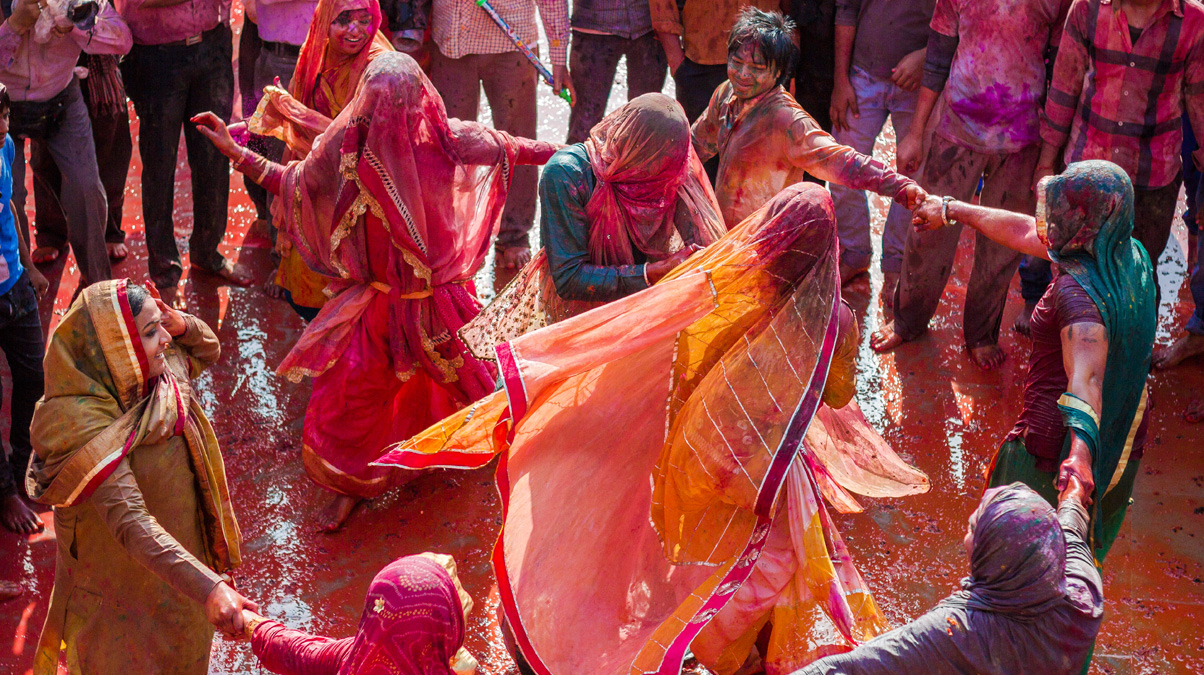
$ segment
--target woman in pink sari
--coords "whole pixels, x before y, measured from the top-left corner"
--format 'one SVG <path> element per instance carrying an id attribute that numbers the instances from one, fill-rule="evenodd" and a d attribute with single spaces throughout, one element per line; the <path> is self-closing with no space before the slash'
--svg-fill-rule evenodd
<path id="1" fill-rule="evenodd" d="M 253 652 L 266 670 L 282 675 L 370 675 L 381 673 L 396 675 L 464 675 L 476 661 L 462 649 L 465 636 L 465 618 L 472 606 L 471 598 L 465 593 L 456 577 L 454 561 L 447 555 L 423 554 L 400 558 L 380 571 L 369 586 L 359 626 L 354 636 L 342 639 L 315 636 L 266 619 L 251 611 L 244 611 L 245 634 L 251 641 Z"/>
<path id="2" fill-rule="evenodd" d="M 399 52 L 380 56 L 367 68 L 354 99 L 317 140 L 306 159 L 281 166 L 237 145 L 217 118 L 204 113 L 193 121 L 245 173 L 280 198 L 278 229 L 290 239 L 309 267 L 334 279 L 327 288 L 330 298 L 277 371 L 297 382 L 305 375 L 316 379 L 304 422 L 303 461 L 311 478 L 339 495 L 324 516 L 323 527 L 338 530 L 359 500 L 379 495 L 408 473 L 369 465 L 389 446 L 494 390 L 495 370 L 468 352 L 456 332 L 481 309 L 472 284 L 498 226 L 514 165 L 544 163 L 558 147 L 549 143 L 519 139 L 481 125 L 447 118 L 442 100 L 413 59 Z"/>

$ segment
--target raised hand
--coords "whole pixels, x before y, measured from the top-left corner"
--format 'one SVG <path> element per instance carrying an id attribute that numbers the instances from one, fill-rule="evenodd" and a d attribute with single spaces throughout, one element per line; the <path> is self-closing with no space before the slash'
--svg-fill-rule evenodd
<path id="1" fill-rule="evenodd" d="M 190 121 L 194 123 L 198 131 L 207 138 L 227 157 L 234 158 L 238 156 L 239 147 L 232 137 L 224 121 L 212 112 L 204 112 L 192 117 Z"/>

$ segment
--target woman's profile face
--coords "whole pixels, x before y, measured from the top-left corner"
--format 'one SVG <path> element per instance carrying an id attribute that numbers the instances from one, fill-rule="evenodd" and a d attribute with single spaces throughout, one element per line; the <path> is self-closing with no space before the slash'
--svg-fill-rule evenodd
<path id="1" fill-rule="evenodd" d="M 165 350 L 172 340 L 171 336 L 163 326 L 161 312 L 153 299 L 149 298 L 144 304 L 139 314 L 135 316 L 135 324 L 139 334 L 144 352 L 149 363 L 148 381 L 162 374 L 166 368 L 165 361 Z"/>
<path id="2" fill-rule="evenodd" d="M 328 47 L 336 53 L 345 56 L 354 56 L 367 46 L 373 37 L 371 33 L 372 17 L 368 9 L 349 9 L 340 12 L 330 24 Z"/>

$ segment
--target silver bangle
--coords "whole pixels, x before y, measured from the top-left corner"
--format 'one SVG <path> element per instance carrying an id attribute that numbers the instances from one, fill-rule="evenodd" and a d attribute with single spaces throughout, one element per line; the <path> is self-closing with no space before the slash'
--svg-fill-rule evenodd
<path id="1" fill-rule="evenodd" d="M 959 224 L 955 221 L 951 221 L 948 217 L 948 207 L 956 199 L 950 196 L 944 196 L 942 199 L 942 211 L 941 209 L 942 227 Z"/>

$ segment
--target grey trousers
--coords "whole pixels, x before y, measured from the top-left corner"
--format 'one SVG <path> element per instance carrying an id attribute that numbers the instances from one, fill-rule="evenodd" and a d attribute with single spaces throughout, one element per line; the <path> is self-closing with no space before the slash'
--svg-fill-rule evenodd
<path id="1" fill-rule="evenodd" d="M 982 153 L 963 147 L 934 133 L 925 163 L 921 185 L 932 194 L 951 197 L 968 202 L 973 198 L 979 179 L 983 181 L 980 205 L 1033 215 L 1035 205 L 1031 183 L 1039 153 L 1039 143 L 1015 153 Z M 915 339 L 925 332 L 937 309 L 951 271 L 962 229 L 960 224 L 926 232 L 910 231 L 905 248 L 900 280 L 896 289 L 894 331 L 905 340 Z M 966 346 L 971 349 L 998 343 L 1001 319 L 1010 282 L 1018 267 L 1021 254 L 994 242 L 976 231 L 973 263 L 963 314 L 963 332 Z"/>
<path id="2" fill-rule="evenodd" d="M 105 242 L 105 231 L 108 215 L 108 203 L 99 173 L 89 113 L 83 98 L 78 80 L 73 79 L 66 89 L 67 100 L 60 122 L 43 141 L 62 177 L 60 203 L 67 222 L 68 239 L 78 264 L 84 285 L 112 278 Z M 13 205 L 16 212 L 23 215 L 27 196 L 26 183 L 25 139 L 15 137 L 16 153 L 13 168 Z"/>
<path id="3" fill-rule="evenodd" d="M 535 139 L 537 127 L 536 95 L 537 73 L 520 52 L 469 55 L 456 59 L 448 58 L 437 48 L 432 50 L 430 79 L 442 97 L 449 117 L 474 121 L 478 118 L 480 91 L 483 86 L 492 114 L 494 127 L 515 136 Z M 512 185 L 504 208 L 496 247 L 500 249 L 529 246 L 529 233 L 534 221 L 538 172 L 535 166 L 514 167 Z"/>

